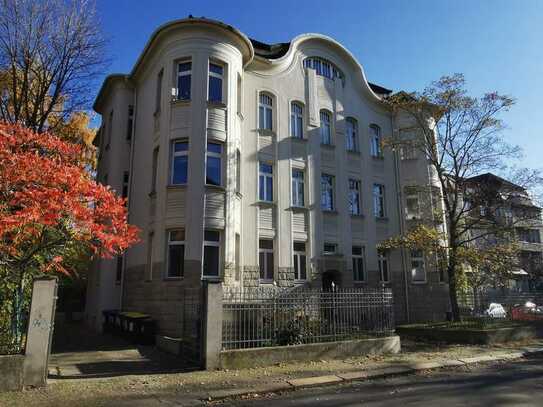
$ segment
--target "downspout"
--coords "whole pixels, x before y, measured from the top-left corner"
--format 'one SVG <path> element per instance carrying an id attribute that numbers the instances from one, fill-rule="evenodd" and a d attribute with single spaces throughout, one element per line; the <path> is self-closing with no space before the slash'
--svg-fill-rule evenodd
<path id="1" fill-rule="evenodd" d="M 133 114 L 132 131 L 130 147 L 129 170 L 129 187 L 128 191 L 127 212 L 127 221 L 129 224 L 130 216 L 130 210 L 132 199 L 132 189 L 134 176 L 133 175 L 134 151 L 136 131 L 135 133 L 136 126 L 137 110 L 137 88 L 134 86 Z M 124 289 L 124 283 L 126 272 L 126 251 L 123 255 L 123 264 L 121 281 L 120 285 L 119 302 L 119 309 L 123 310 L 122 309 Z"/>
<path id="2" fill-rule="evenodd" d="M 399 223 L 400 233 L 403 237 L 405 231 L 404 218 L 402 215 L 402 198 L 403 194 L 400 182 L 400 172 L 398 154 L 397 149 L 393 149 L 393 157 L 395 177 L 395 185 L 397 193 L 397 207 Z M 401 263 L 404 280 L 404 294 L 406 311 L 407 323 L 410 323 L 410 305 L 409 298 L 408 281 L 405 251 L 402 247 L 400 250 L 401 258 Z M 393 133 L 393 138 L 397 133 L 399 136 L 399 130 L 396 131 L 394 120 L 394 112 L 392 112 L 391 119 L 391 125 Z"/>

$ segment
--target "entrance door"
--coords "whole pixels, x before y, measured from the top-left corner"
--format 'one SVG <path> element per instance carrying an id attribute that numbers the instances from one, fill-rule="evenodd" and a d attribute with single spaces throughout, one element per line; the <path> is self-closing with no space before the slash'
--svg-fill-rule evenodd
<path id="1" fill-rule="evenodd" d="M 338 288 L 340 284 L 339 272 L 335 270 L 329 270 L 325 272 L 324 272 L 322 276 L 322 285 L 323 291 L 332 291 L 333 287 L 334 287 Z"/>

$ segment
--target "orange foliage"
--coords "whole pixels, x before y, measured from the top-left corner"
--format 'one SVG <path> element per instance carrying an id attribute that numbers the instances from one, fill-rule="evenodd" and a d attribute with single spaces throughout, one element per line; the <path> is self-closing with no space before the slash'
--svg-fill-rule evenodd
<path id="1" fill-rule="evenodd" d="M 20 126 L 0 122 L 0 257 L 19 265 L 33 256 L 42 256 L 40 263 L 41 271 L 56 271 L 67 272 L 62 265 L 62 256 L 47 250 L 53 246 L 76 242 L 85 244 L 98 256 L 109 258 L 119 254 L 138 241 L 138 228 L 127 223 L 127 214 L 123 199 L 117 196 L 109 187 L 96 183 L 85 169 L 80 159 L 82 146 L 66 142 L 48 133 L 39 134 Z"/>

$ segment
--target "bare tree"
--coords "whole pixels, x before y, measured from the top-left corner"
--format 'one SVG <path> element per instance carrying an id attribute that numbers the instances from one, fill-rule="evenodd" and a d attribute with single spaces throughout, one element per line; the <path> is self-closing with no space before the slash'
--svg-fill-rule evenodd
<path id="1" fill-rule="evenodd" d="M 490 180 L 477 178 L 481 174 L 490 172 L 502 174 L 510 172 L 510 163 L 521 156 L 521 148 L 507 144 L 502 137 L 503 123 L 500 116 L 514 104 L 514 99 L 494 92 L 478 98 L 469 96 L 466 91 L 464 77 L 457 74 L 434 82 L 421 93 L 398 93 L 388 99 L 391 108 L 408 122 L 416 136 L 409 139 L 394 136 L 386 143 L 393 148 L 409 148 L 420 151 L 433 169 L 442 190 L 446 223 L 446 232 L 443 240 L 446 247 L 445 265 L 449 279 L 450 301 L 454 320 L 460 320 L 458 301 L 458 274 L 462 270 L 463 254 L 468 248 L 473 250 L 474 244 L 499 244 L 507 240 L 516 222 L 540 216 L 539 211 L 534 211 L 523 200 L 527 199 L 526 189 L 541 181 L 540 172 L 532 170 L 520 170 L 514 184 L 497 177 Z M 508 216 L 508 211 L 515 207 L 514 215 Z"/>
<path id="2" fill-rule="evenodd" d="M 40 133 L 52 125 L 48 120 L 53 116 L 66 120 L 73 112 L 87 108 L 92 96 L 93 81 L 105 66 L 105 44 L 97 18 L 94 3 L 88 0 L 0 0 L 0 119 L 12 123 L 19 122 Z"/>

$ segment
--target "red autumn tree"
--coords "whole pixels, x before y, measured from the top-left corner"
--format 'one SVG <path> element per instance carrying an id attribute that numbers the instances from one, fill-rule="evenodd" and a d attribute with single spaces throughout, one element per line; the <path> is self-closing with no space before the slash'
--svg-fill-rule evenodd
<path id="1" fill-rule="evenodd" d="M 54 135 L 46 133 L 39 134 L 21 126 L 0 122 L 0 321 L 3 305 L 11 303 L 10 307 L 20 309 L 30 282 L 33 277 L 45 272 L 71 273 L 70 259 L 81 250 L 89 251 L 94 256 L 109 258 L 118 255 L 138 241 L 138 228 L 127 223 L 127 214 L 123 199 L 117 196 L 109 187 L 96 183 L 85 169 L 85 164 L 81 159 L 81 146 L 63 141 Z"/>
<path id="2" fill-rule="evenodd" d="M 85 169 L 80 159 L 80 146 L 64 142 L 53 135 L 45 133 L 39 134 L 18 125 L 0 123 L 0 246 L 1 266 L 16 270 L 29 269 L 42 272 L 55 271 L 66 273 L 71 271 L 64 267 L 62 253 L 74 242 L 87 246 L 95 255 L 108 258 L 119 254 L 138 241 L 138 229 L 128 224 L 124 200 L 116 195 L 109 187 L 96 183 Z"/>

